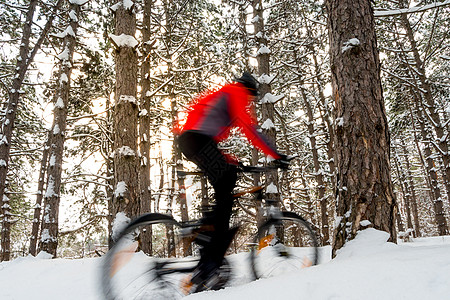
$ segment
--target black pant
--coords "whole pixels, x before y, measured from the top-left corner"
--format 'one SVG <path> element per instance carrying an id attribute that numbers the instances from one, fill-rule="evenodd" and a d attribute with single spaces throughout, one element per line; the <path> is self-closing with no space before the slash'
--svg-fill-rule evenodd
<path id="1" fill-rule="evenodd" d="M 193 162 L 205 173 L 215 192 L 216 204 L 213 209 L 211 220 L 214 227 L 214 232 L 209 245 L 206 245 L 202 254 L 201 261 L 211 261 L 215 263 L 220 264 L 231 240 L 229 232 L 229 222 L 233 203 L 232 192 L 236 184 L 237 178 L 237 170 L 236 166 L 227 162 L 223 154 L 222 154 L 213 138 L 195 131 L 187 131 L 178 137 L 178 144 L 185 157 Z"/>

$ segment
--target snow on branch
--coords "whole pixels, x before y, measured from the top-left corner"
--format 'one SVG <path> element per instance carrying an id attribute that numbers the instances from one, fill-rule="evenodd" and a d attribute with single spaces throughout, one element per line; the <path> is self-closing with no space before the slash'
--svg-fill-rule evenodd
<path id="1" fill-rule="evenodd" d="M 276 186 L 272 183 L 270 183 L 266 188 L 266 193 L 269 194 L 277 194 L 278 192 L 278 190 Z"/>
<path id="2" fill-rule="evenodd" d="M 119 235 L 123 230 L 126 226 L 131 220 L 124 212 L 118 212 L 115 217 L 112 223 L 112 233 L 111 238 L 112 236 L 113 241 L 116 241 Z"/>
<path id="3" fill-rule="evenodd" d="M 269 48 L 265 45 L 263 45 L 258 49 L 257 54 L 257 56 L 266 54 L 270 54 L 271 52 Z"/>
<path id="4" fill-rule="evenodd" d="M 90 0 L 69 0 L 69 3 L 76 5 L 82 6 L 83 5 L 89 1 Z"/>
<path id="5" fill-rule="evenodd" d="M 137 100 L 136 100 L 135 96 L 131 95 L 120 95 L 119 98 L 119 102 L 118 100 L 119 104 L 121 102 L 127 102 L 135 104 L 137 104 Z"/>
<path id="6" fill-rule="evenodd" d="M 283 94 L 276 96 L 270 93 L 266 93 L 262 99 L 260 101 L 261 105 L 263 103 L 275 103 L 279 101 L 280 100 L 286 96 Z"/>
<path id="7" fill-rule="evenodd" d="M 113 34 L 109 34 L 109 37 L 114 45 L 118 48 L 121 47 L 128 47 L 135 48 L 137 47 L 139 43 L 138 42 L 134 37 L 130 35 L 122 34 L 118 36 Z"/>
<path id="8" fill-rule="evenodd" d="M 123 181 L 121 181 L 117 183 L 116 188 L 114 192 L 115 199 L 116 198 L 120 198 L 124 197 L 125 194 L 128 190 L 126 183 Z"/>
<path id="9" fill-rule="evenodd" d="M 257 80 L 260 84 L 271 84 L 271 83 L 275 78 L 275 76 L 271 76 L 266 74 L 262 74 Z"/>
<path id="10" fill-rule="evenodd" d="M 127 10 L 131 11 L 134 7 L 134 2 L 130 0 L 122 0 L 120 1 L 114 5 L 109 8 L 114 12 L 115 12 L 121 7 L 122 7 Z"/>
<path id="11" fill-rule="evenodd" d="M 123 146 L 117 149 L 116 150 L 118 154 L 127 157 L 131 157 L 136 155 L 135 151 L 128 146 Z"/>
<path id="12" fill-rule="evenodd" d="M 360 42 L 357 38 L 352 38 L 345 42 L 344 41 L 344 45 L 341 49 L 342 53 L 343 53 L 351 49 L 359 47 L 361 43 Z"/>
<path id="13" fill-rule="evenodd" d="M 273 128 L 275 128 L 275 126 L 271 119 L 267 119 L 261 126 L 262 129 L 269 130 Z"/>
<path id="14" fill-rule="evenodd" d="M 71 36 L 75 37 L 75 34 L 72 27 L 69 24 L 64 31 L 60 33 L 56 34 L 52 34 L 52 36 L 59 38 L 63 38 L 67 36 L 67 35 L 71 35 Z"/>
<path id="15" fill-rule="evenodd" d="M 400 9 L 386 10 L 375 10 L 374 12 L 374 16 L 377 17 L 383 17 L 400 15 L 425 11 L 431 9 L 445 6 L 450 5 L 450 0 L 445 0 L 447 1 L 439 2 L 435 2 L 427 5 L 421 6 L 417 6 L 409 8 Z"/>

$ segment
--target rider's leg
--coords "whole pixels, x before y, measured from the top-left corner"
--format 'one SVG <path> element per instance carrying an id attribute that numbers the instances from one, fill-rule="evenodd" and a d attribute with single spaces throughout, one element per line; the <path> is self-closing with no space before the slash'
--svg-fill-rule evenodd
<path id="1" fill-rule="evenodd" d="M 212 138 L 195 132 L 186 132 L 179 137 L 178 141 L 180 148 L 187 158 L 197 164 L 206 174 L 215 191 L 216 199 L 216 203 L 212 215 L 212 223 L 214 226 L 214 232 L 212 236 L 211 241 L 202 251 L 201 264 L 208 265 L 212 268 L 220 266 L 231 239 L 229 236 L 229 222 L 233 203 L 232 196 L 232 192 L 235 186 L 237 178 L 237 170 L 235 166 L 228 163 Z"/>

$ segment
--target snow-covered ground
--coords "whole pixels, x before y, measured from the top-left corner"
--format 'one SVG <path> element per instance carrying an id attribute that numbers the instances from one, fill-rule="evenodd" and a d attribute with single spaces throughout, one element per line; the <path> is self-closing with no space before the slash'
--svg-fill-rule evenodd
<path id="1" fill-rule="evenodd" d="M 329 259 L 330 247 L 322 248 L 322 261 L 320 265 L 304 269 L 298 272 L 252 282 L 248 280 L 247 270 L 243 267 L 247 265 L 246 257 L 241 254 L 233 256 L 232 260 L 238 267 L 232 286 L 220 291 L 206 292 L 187 296 L 186 300 L 207 299 L 256 299 L 260 300 L 269 299 L 273 300 L 286 299 L 334 299 L 358 299 L 421 299 L 446 300 L 450 299 L 450 236 L 416 239 L 411 242 L 397 244 L 387 243 L 387 233 L 368 229 L 359 233 L 357 237 L 346 245 L 334 260 Z M 39 257 L 30 257 L 20 258 L 13 261 L 0 263 L 0 300 L 43 299 L 49 300 L 53 299 L 78 300 L 101 299 L 98 288 L 98 274 L 102 258 L 73 260 L 63 259 L 48 259 L 43 255 Z"/>

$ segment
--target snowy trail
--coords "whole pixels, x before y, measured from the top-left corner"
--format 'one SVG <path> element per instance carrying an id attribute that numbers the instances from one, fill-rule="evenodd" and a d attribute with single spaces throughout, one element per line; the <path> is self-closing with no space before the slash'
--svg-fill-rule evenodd
<path id="1" fill-rule="evenodd" d="M 260 300 L 301 299 L 333 300 L 344 299 L 375 299 L 422 299 L 450 300 L 450 236 L 416 239 L 410 243 L 402 243 L 398 245 L 386 243 L 387 235 L 383 232 L 368 229 L 360 233 L 356 239 L 346 245 L 339 253 L 336 259 L 329 261 L 326 257 L 320 265 L 274 278 L 250 282 L 247 267 L 247 257 L 241 254 L 233 256 L 232 260 L 238 267 L 232 286 L 220 291 L 200 293 L 188 296 L 185 300 L 209 299 L 256 299 Z M 58 259 L 53 260 L 31 257 L 27 257 L 8 262 L 0 263 L 0 300 L 45 299 L 87 300 L 101 299 L 98 293 L 98 275 L 101 259 L 82 259 L 78 260 Z M 322 249 L 324 256 L 329 256 L 330 247 Z"/>
<path id="2" fill-rule="evenodd" d="M 450 237 L 440 238 L 420 239 L 415 243 L 396 245 L 384 242 L 387 238 L 383 232 L 365 232 L 341 251 L 335 260 L 292 274 L 250 283 L 246 285 L 230 288 L 220 291 L 188 296 L 186 299 L 299 299 L 400 299 L 450 299 Z"/>

